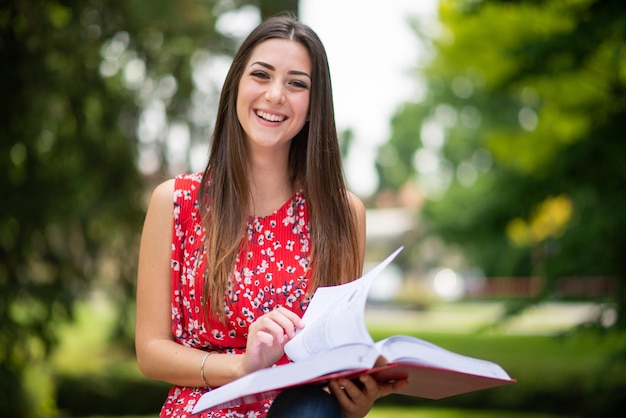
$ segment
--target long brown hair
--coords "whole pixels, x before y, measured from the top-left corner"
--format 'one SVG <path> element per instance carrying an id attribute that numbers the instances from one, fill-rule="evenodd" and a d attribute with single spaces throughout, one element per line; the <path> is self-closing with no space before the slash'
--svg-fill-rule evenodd
<path id="1" fill-rule="evenodd" d="M 292 189 L 297 184 L 302 186 L 307 201 L 310 220 L 312 278 L 308 288 L 311 292 L 318 287 L 343 283 L 360 276 L 361 269 L 354 214 L 352 213 L 345 183 L 334 115 L 330 73 L 326 53 L 322 43 L 314 31 L 291 16 L 283 15 L 265 20 L 244 40 L 234 58 L 222 89 L 208 163 L 205 169 L 200 190 L 200 208 L 207 233 L 206 237 L 207 267 L 203 292 L 205 301 L 209 301 L 211 315 L 225 322 L 224 299 L 245 232 L 249 198 L 248 160 L 244 134 L 236 113 L 238 85 L 246 64 L 255 47 L 266 40 L 278 38 L 299 42 L 307 49 L 312 63 L 309 120 L 291 142 L 289 157 L 289 172 Z"/>

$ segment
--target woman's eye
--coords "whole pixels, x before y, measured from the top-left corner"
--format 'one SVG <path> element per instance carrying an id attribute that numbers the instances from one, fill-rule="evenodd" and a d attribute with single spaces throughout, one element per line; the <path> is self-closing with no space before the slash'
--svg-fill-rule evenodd
<path id="1" fill-rule="evenodd" d="M 255 71 L 251 73 L 251 76 L 256 78 L 263 79 L 269 79 L 269 76 L 265 73 L 261 71 Z"/>
<path id="2" fill-rule="evenodd" d="M 297 80 L 295 80 L 290 83 L 293 87 L 304 89 L 308 89 L 308 85 L 305 82 Z"/>

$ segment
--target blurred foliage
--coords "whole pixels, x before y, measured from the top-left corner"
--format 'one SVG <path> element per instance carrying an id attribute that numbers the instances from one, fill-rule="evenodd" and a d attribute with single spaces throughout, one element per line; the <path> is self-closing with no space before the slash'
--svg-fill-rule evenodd
<path id="1" fill-rule="evenodd" d="M 450 350 L 476 357 L 490 359 L 501 365 L 518 382 L 504 387 L 470 393 L 440 400 L 431 400 L 397 395 L 393 395 L 377 400 L 375 407 L 394 407 L 421 417 L 421 408 L 432 407 L 441 410 L 448 407 L 463 408 L 470 416 L 472 410 L 490 411 L 497 416 L 514 416 L 514 411 L 533 412 L 538 415 L 552 413 L 559 416 L 586 417 L 618 417 L 626 405 L 626 399 L 621 395 L 626 387 L 626 364 L 611 364 L 611 356 L 615 349 L 624 346 L 626 334 L 609 331 L 605 333 L 594 329 L 574 334 L 552 335 L 523 335 L 515 333 L 450 333 L 443 328 L 438 331 L 427 332 L 411 321 L 397 321 L 390 327 L 388 322 L 368 327 L 375 341 L 399 333 L 417 336 Z M 76 353 L 77 358 L 95 357 L 104 361 L 97 372 L 88 372 L 94 365 L 87 361 L 80 361 L 81 366 L 73 368 L 71 372 L 62 367 L 57 369 L 57 403 L 64 416 L 94 416 L 95 411 L 101 416 L 152 416 L 157 411 L 169 389 L 167 384 L 141 378 L 135 364 L 115 358 L 111 353 L 103 355 L 109 348 L 83 340 L 81 346 L 91 348 L 91 353 Z M 463 302 L 454 307 L 447 305 L 446 311 L 456 317 L 469 309 Z M 84 316 L 78 324 L 89 335 L 89 322 Z M 97 322 L 101 322 L 100 316 L 107 313 L 82 310 L 81 315 L 98 315 Z M 85 340 L 81 332 L 78 339 Z"/>
<path id="2" fill-rule="evenodd" d="M 16 0 L 0 3 L 0 154 L 2 204 L 0 220 L 0 416 L 54 416 L 54 400 L 45 399 L 36 406 L 23 385 L 26 369 L 46 358 L 57 343 L 58 324 L 72 319 L 76 300 L 83 300 L 99 289 L 118 305 L 118 327 L 111 337 L 131 347 L 132 339 L 134 286 L 138 240 L 142 222 L 146 190 L 169 174 L 166 138 L 170 121 L 181 120 L 193 127 L 190 112 L 198 88 L 192 72 L 192 57 L 231 56 L 241 37 L 218 30 L 220 16 L 238 17 L 238 13 L 257 18 L 286 9 L 297 11 L 298 1 L 209 0 L 195 1 L 139 0 L 135 1 L 107 0 Z M 145 115 L 157 103 L 166 121 L 156 128 Z M 149 147 L 157 159 L 151 170 L 140 171 L 142 154 Z M 202 125 L 193 131 L 197 140 L 207 142 L 210 125 Z M 141 135 L 142 123 L 157 133 L 148 139 Z M 206 107 L 216 104 L 215 94 L 200 103 Z"/>
<path id="3" fill-rule="evenodd" d="M 433 236 L 439 236 L 450 246 L 461 249 L 467 261 L 465 268 L 477 266 L 488 276 L 541 276 L 549 283 L 562 276 L 603 276 L 617 278 L 623 286 L 612 300 L 622 312 L 626 296 L 626 210 L 626 143 L 623 131 L 626 118 L 626 11 L 621 0 L 505 1 L 441 0 L 439 27 L 415 21 L 415 31 L 429 46 L 430 59 L 415 71 L 425 81 L 427 92 L 423 101 L 405 104 L 392 119 L 392 138 L 380 151 L 377 165 L 381 180 L 381 190 L 400 190 L 407 182 L 415 182 L 426 200 L 420 215 L 425 233 L 422 244 Z M 435 266 L 442 261 L 438 253 L 425 263 Z M 626 313 L 617 318 L 617 326 L 626 327 Z"/>

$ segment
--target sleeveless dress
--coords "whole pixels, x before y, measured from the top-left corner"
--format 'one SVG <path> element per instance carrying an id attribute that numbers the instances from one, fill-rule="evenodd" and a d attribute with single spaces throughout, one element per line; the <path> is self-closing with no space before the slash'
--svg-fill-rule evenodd
<path id="1" fill-rule="evenodd" d="M 245 238 L 247 245 L 243 245 L 230 280 L 230 288 L 225 295 L 226 303 L 227 327 L 218 321 L 211 320 L 207 324 L 201 305 L 203 280 L 206 258 L 204 243 L 205 230 L 202 224 L 198 206 L 198 194 L 202 174 L 186 174 L 175 177 L 174 216 L 172 246 L 172 330 L 174 338 L 179 344 L 217 353 L 239 354 L 245 351 L 248 327 L 255 319 L 279 306 L 286 307 L 301 317 L 308 304 L 306 293 L 311 272 L 310 265 L 310 228 L 306 200 L 301 190 L 280 208 L 268 217 L 248 217 Z M 193 407 L 207 388 L 174 386 L 170 391 L 160 413 L 160 417 L 190 417 Z M 240 418 L 265 417 L 273 399 L 268 399 L 257 403 L 220 410 L 210 410 L 192 417 L 213 418 Z M 289 361 L 284 355 L 277 365 Z"/>

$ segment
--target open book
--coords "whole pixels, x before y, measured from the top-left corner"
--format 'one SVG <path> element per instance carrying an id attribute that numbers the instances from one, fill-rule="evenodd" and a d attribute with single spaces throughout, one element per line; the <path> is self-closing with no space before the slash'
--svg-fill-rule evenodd
<path id="1" fill-rule="evenodd" d="M 259 370 L 206 393 L 200 399 L 192 412 L 197 413 L 207 409 L 218 409 L 262 400 L 274 397 L 283 389 L 304 384 L 324 384 L 330 380 L 341 377 L 353 378 L 365 373 L 370 374 L 380 381 L 408 379 L 409 384 L 399 393 L 411 396 L 433 399 L 438 399 L 478 390 L 500 386 L 515 382 L 500 366 L 492 362 L 457 354 L 415 337 L 400 335 L 390 337 L 375 343 L 368 332 L 364 318 L 367 295 L 373 281 L 403 248 L 399 248 L 385 260 L 359 279 L 343 285 L 317 288 L 303 317 L 305 325 L 285 347 L 285 352 L 293 362 Z"/>

